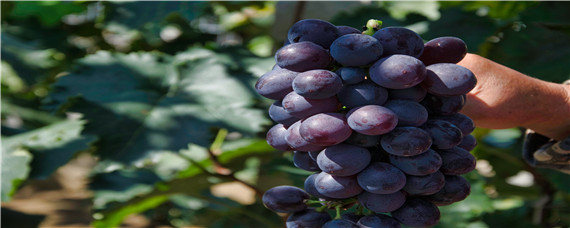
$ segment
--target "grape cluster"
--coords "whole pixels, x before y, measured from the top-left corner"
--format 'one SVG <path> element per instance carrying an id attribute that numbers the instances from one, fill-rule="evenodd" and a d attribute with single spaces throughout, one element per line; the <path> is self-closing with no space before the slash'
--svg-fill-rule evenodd
<path id="1" fill-rule="evenodd" d="M 255 86 L 258 93 L 265 97 L 276 100 L 269 109 L 269 117 L 278 123 L 267 132 L 267 142 L 277 150 L 294 151 L 294 166 L 314 173 L 305 180 L 304 189 L 291 186 L 276 186 L 263 195 L 263 204 L 273 211 L 291 214 L 287 220 L 287 227 L 399 227 L 403 225 L 413 227 L 428 227 L 437 224 L 440 218 L 439 206 L 445 206 L 464 199 L 470 194 L 470 184 L 462 175 L 475 169 L 475 159 L 469 152 L 477 143 L 471 134 L 475 127 L 473 121 L 465 115 L 458 113 L 465 103 L 467 93 L 476 86 L 476 78 L 470 70 L 456 64 L 466 55 L 467 47 L 461 39 L 453 37 L 440 37 L 425 43 L 417 33 L 402 27 L 379 28 L 381 21 L 369 20 L 363 32 L 347 26 L 336 26 L 326 21 L 308 18 L 298 22 L 289 29 L 287 43 L 275 53 L 276 64 L 272 70 L 261 76 Z M 333 220 L 328 209 L 337 211 Z"/>

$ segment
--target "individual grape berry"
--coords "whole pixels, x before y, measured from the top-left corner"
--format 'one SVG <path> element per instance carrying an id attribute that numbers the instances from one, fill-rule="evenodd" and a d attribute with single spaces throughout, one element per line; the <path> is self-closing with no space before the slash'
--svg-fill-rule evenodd
<path id="1" fill-rule="evenodd" d="M 438 206 L 445 206 L 457 202 L 464 200 L 470 193 L 470 185 L 468 181 L 462 176 L 449 175 L 445 177 L 445 185 L 441 190 L 434 194 L 429 196 L 428 199 L 433 203 Z"/>
<path id="2" fill-rule="evenodd" d="M 310 42 L 301 42 L 288 45 L 282 48 L 276 53 L 275 58 L 278 65 L 282 68 L 297 72 L 302 72 L 310 70 L 319 69 L 324 69 L 332 62 L 332 58 L 326 49 L 314 43 Z"/>
<path id="3" fill-rule="evenodd" d="M 413 57 L 405 55 L 395 54 L 397 55 L 392 55 L 382 58 L 374 63 L 369 69 L 370 79 L 377 84 L 383 87 L 391 89 L 403 89 L 412 87 L 419 84 L 421 82 L 426 78 L 426 68 L 421 61 Z"/>
<path id="4" fill-rule="evenodd" d="M 421 85 L 427 89 L 428 93 L 440 96 L 452 96 L 466 94 L 474 88 L 477 82 L 475 75 L 468 69 L 462 66 L 450 63 L 438 63 L 427 66 L 427 74 Z"/>
<path id="5" fill-rule="evenodd" d="M 362 170 L 367 167 L 370 162 L 371 158 L 370 153 L 367 149 L 347 144 L 338 144 L 326 148 L 318 155 L 317 160 L 318 167 L 324 172 L 337 176 L 351 176 L 356 174 Z"/>
<path id="6" fill-rule="evenodd" d="M 439 153 L 442 159 L 442 165 L 440 168 L 441 172 L 446 175 L 458 175 L 465 174 L 475 169 L 476 164 L 476 160 L 474 156 L 469 153 L 470 152 L 459 147 L 452 147 L 454 148 L 443 150 L 438 150 Z"/>
<path id="7" fill-rule="evenodd" d="M 282 100 L 276 100 L 270 107 L 268 111 L 268 113 L 271 119 L 276 122 L 279 123 L 283 124 L 286 128 L 290 126 L 294 123 L 300 120 L 299 118 L 295 117 L 290 114 L 283 108 L 282 104 Z"/>
<path id="8" fill-rule="evenodd" d="M 325 148 L 322 146 L 313 144 L 308 142 L 300 136 L 299 129 L 301 122 L 300 120 L 289 127 L 285 135 L 285 139 L 287 143 L 292 149 L 300 151 L 320 151 Z"/>
<path id="9" fill-rule="evenodd" d="M 342 81 L 346 84 L 357 84 L 365 80 L 367 72 L 367 70 L 362 68 L 356 67 L 342 67 L 338 69 L 337 69 L 336 73 L 341 77 Z"/>
<path id="10" fill-rule="evenodd" d="M 309 151 L 308 153 L 310 158 L 312 159 L 316 162 L 318 155 L 318 153 L 319 155 L 321 151 Z"/>
<path id="11" fill-rule="evenodd" d="M 477 143 L 477 142 L 474 136 L 469 134 L 465 136 L 464 136 L 461 142 L 457 147 L 459 147 L 468 151 L 470 151 L 474 149 L 476 147 Z"/>
<path id="12" fill-rule="evenodd" d="M 328 222 L 323 225 L 322 228 L 359 228 L 356 224 L 351 221 L 343 219 L 336 219 Z"/>
<path id="13" fill-rule="evenodd" d="M 388 163 L 380 162 L 373 162 L 366 168 L 357 175 L 358 184 L 366 191 L 371 193 L 382 194 L 388 194 L 396 192 L 402 189 L 405 185 L 406 181 L 406 177 L 404 173 L 396 167 Z"/>
<path id="14" fill-rule="evenodd" d="M 364 81 L 364 82 L 356 84 L 350 85 L 345 85 L 337 95 L 339 100 L 342 104 L 348 108 L 353 108 L 361 106 L 370 105 L 383 105 L 387 101 L 388 97 L 388 91 L 384 88 L 374 83 L 368 81 Z"/>
<path id="15" fill-rule="evenodd" d="M 367 135 L 359 133 L 355 131 L 354 130 L 352 134 L 351 135 L 345 142 L 349 144 L 361 147 L 372 147 L 377 145 L 380 141 L 380 136 L 376 135 Z"/>
<path id="16" fill-rule="evenodd" d="M 388 90 L 390 99 L 392 99 L 397 100 L 395 99 L 404 100 L 409 100 L 419 102 L 423 100 L 427 94 L 427 90 L 419 85 L 403 89 L 392 89 Z"/>
<path id="17" fill-rule="evenodd" d="M 424 125 L 420 127 L 427 132 L 428 132 L 432 139 L 432 146 L 437 149 L 450 149 L 458 145 L 461 141 L 463 137 L 461 130 L 454 125 L 446 121 L 442 120 L 433 120 L 429 119 Z"/>
<path id="18" fill-rule="evenodd" d="M 291 115 L 299 119 L 303 119 L 316 114 L 326 112 L 333 112 L 339 109 L 339 103 L 336 97 L 331 97 L 323 99 L 312 99 L 306 98 L 300 95 L 293 91 L 288 94 L 283 98 L 282 103 L 283 108 Z"/>
<path id="19" fill-rule="evenodd" d="M 384 107 L 376 105 L 368 105 L 351 109 L 347 114 L 347 121 L 350 128 L 359 133 L 369 135 L 379 135 L 384 134 L 389 132 L 395 128 L 398 122 L 398 118 L 395 113 L 388 109 Z"/>
<path id="20" fill-rule="evenodd" d="M 411 126 L 418 127 L 422 125 L 427 121 L 428 117 L 428 112 L 424 106 L 417 102 L 408 100 L 390 100 L 382 106 L 386 107 L 395 113 L 398 117 L 398 126 Z"/>
<path id="21" fill-rule="evenodd" d="M 410 195 L 431 195 L 436 193 L 442 189 L 446 183 L 444 175 L 441 172 L 437 171 L 427 175 L 421 176 L 407 175 L 407 179 L 406 184 L 403 189 Z"/>
<path id="22" fill-rule="evenodd" d="M 406 200 L 406 194 L 402 191 L 398 191 L 393 193 L 387 194 L 376 194 L 364 191 L 358 195 L 358 200 L 361 205 L 368 209 L 377 213 L 385 213 L 394 211 L 402 206 Z"/>
<path id="23" fill-rule="evenodd" d="M 383 214 L 376 214 L 372 215 L 368 215 L 361 218 L 357 223 L 357 225 L 361 228 L 401 228 L 401 226 L 399 222 L 395 219 L 387 215 Z"/>
<path id="24" fill-rule="evenodd" d="M 404 205 L 397 210 L 391 213 L 393 217 L 401 223 L 406 226 L 415 227 L 429 227 L 433 226 L 437 224 L 440 218 L 440 212 L 438 208 L 432 203 L 426 200 L 419 198 L 409 198 Z"/>
<path id="25" fill-rule="evenodd" d="M 324 172 L 320 172 L 315 178 L 314 184 L 318 192 L 324 196 L 336 199 L 343 199 L 353 197 L 361 193 L 363 189 L 360 186 L 357 181 L 356 176 L 335 176 Z"/>
<path id="26" fill-rule="evenodd" d="M 423 40 L 418 34 L 411 30 L 406 28 L 400 27 L 386 27 L 377 31 L 372 37 L 377 38 L 384 48 L 384 55 L 388 55 L 401 54 L 415 57 L 419 57 L 423 53 L 424 45 Z"/>
<path id="27" fill-rule="evenodd" d="M 432 118 L 434 119 L 438 119 L 450 122 L 451 123 L 461 130 L 463 136 L 466 136 L 470 134 L 475 129 L 475 125 L 472 119 L 471 119 L 467 116 L 461 113 L 454 113 L 456 114 L 441 116 L 436 116 Z"/>
<path id="28" fill-rule="evenodd" d="M 341 216 L 342 219 L 350 221 L 356 224 L 364 215 L 360 214 L 352 213 L 342 213 Z"/>
<path id="29" fill-rule="evenodd" d="M 425 98 L 421 103 L 424 107 L 425 106 L 429 113 L 433 115 L 451 115 L 455 114 L 461 110 L 465 104 L 466 101 L 464 95 L 448 96 L 439 96 L 428 94 Z M 440 119 L 442 118 L 437 118 Z"/>
<path id="30" fill-rule="evenodd" d="M 299 129 L 300 134 L 307 142 L 318 145 L 325 146 L 329 146 L 338 144 L 346 140 L 351 135 L 352 131 L 347 122 L 345 115 L 340 113 L 320 113 L 302 120 Z"/>
<path id="31" fill-rule="evenodd" d="M 467 53 L 467 47 L 464 41 L 456 37 L 439 37 L 429 41 L 424 44 L 424 50 L 422 54 L 419 58 L 426 66 L 437 63 L 457 63 L 463 59 Z"/>
<path id="32" fill-rule="evenodd" d="M 264 205 L 269 209 L 276 212 L 281 212 L 288 213 L 300 211 L 304 210 L 308 207 L 304 202 L 311 197 L 305 191 L 299 188 L 292 186 L 278 186 L 270 189 L 266 191 L 263 195 L 262 200 Z"/>
<path id="33" fill-rule="evenodd" d="M 442 159 L 438 153 L 433 150 L 429 149 L 424 153 L 418 155 L 405 157 L 401 156 L 390 155 L 389 158 L 391 163 L 398 168 L 403 172 L 410 175 L 416 175 L 418 176 L 430 174 L 436 172 L 442 165 Z"/>
<path id="34" fill-rule="evenodd" d="M 424 153 L 430 148 L 432 144 L 432 140 L 429 133 L 419 128 L 415 127 L 397 127 L 393 129 L 393 130 L 386 134 L 382 135 L 380 142 L 383 149 L 387 152 L 394 155 L 401 156 L 412 156 Z"/>
<path id="35" fill-rule="evenodd" d="M 277 124 L 267 131 L 266 138 L 268 144 L 274 148 L 278 150 L 286 151 L 287 150 L 291 150 L 291 148 L 285 139 L 286 133 L 287 135 L 287 130 L 284 126 L 283 124 Z"/>
<path id="36" fill-rule="evenodd" d="M 319 198 L 328 198 L 328 197 L 318 192 L 318 191 L 315 185 L 315 180 L 317 176 L 320 173 L 313 173 L 305 179 L 304 184 L 304 188 L 306 192 L 312 196 Z"/>
<path id="37" fill-rule="evenodd" d="M 287 218 L 286 225 L 287 228 L 299 228 L 318 227 L 322 227 L 326 223 L 332 219 L 329 214 L 325 212 L 318 212 L 310 208 L 305 210 L 299 211 L 292 214 Z"/>
<path id="38" fill-rule="evenodd" d="M 279 100 L 283 99 L 287 94 L 293 91 L 292 84 L 294 79 L 299 73 L 284 69 L 276 69 L 268 72 L 260 77 L 255 85 L 255 88 L 258 93 L 263 96 L 270 99 Z"/>
<path id="39" fill-rule="evenodd" d="M 360 32 L 358 29 L 348 26 L 336 26 L 339 31 L 340 36 L 342 36 L 348 34 L 361 34 L 361 30 Z"/>
<path id="40" fill-rule="evenodd" d="M 343 85 L 342 80 L 336 73 L 326 70 L 312 70 L 300 73 L 295 78 L 292 83 L 293 90 L 298 94 L 306 98 L 313 99 L 322 99 L 331 97 L 335 95 L 339 92 Z"/>
<path id="41" fill-rule="evenodd" d="M 336 26 L 326 21 L 317 19 L 307 19 L 296 22 L 289 30 L 288 33 L 288 39 L 290 43 L 296 43 L 305 41 L 309 41 L 319 45 L 324 48 L 328 49 L 335 39 L 337 39 L 340 35 L 340 33 Z"/>
<path id="42" fill-rule="evenodd" d="M 336 39 L 330 46 L 330 54 L 336 61 L 344 66 L 365 66 L 373 63 L 381 57 L 383 53 L 383 49 L 382 46 L 378 40 L 368 35 L 360 34 L 347 34 Z"/>
<path id="43" fill-rule="evenodd" d="M 320 171 L 320 169 L 317 163 L 309 156 L 308 152 L 298 151 L 294 151 L 293 162 L 296 167 L 307 171 Z"/>

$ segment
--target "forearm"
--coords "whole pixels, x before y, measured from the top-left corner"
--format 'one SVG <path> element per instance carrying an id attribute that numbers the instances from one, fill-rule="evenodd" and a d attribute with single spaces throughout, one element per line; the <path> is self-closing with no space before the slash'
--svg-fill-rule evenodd
<path id="1" fill-rule="evenodd" d="M 478 84 L 468 95 L 467 102 L 462 112 L 470 116 L 479 127 L 498 129 L 520 126 L 531 129 L 546 136 L 557 139 L 562 139 L 570 134 L 570 87 L 566 85 L 555 84 L 530 77 L 477 55 L 469 54 L 458 64 L 468 68 L 475 74 L 478 80 Z"/>

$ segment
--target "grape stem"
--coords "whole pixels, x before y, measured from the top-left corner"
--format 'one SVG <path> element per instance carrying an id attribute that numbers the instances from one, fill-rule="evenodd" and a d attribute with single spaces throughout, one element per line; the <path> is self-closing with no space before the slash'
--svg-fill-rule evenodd
<path id="1" fill-rule="evenodd" d="M 370 19 L 366 24 L 364 27 L 364 31 L 361 33 L 363 34 L 372 36 L 374 33 L 380 29 L 382 25 L 382 21 L 373 19 Z"/>
<path id="2" fill-rule="evenodd" d="M 337 219 L 341 219 L 341 214 L 340 210 L 342 206 L 343 205 L 338 205 L 335 207 L 336 215 L 334 219 L 336 220 Z"/>

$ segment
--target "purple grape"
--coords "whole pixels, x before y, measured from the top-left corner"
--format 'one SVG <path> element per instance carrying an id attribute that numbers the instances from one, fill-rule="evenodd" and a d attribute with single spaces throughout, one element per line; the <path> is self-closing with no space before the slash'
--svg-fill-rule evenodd
<path id="1" fill-rule="evenodd" d="M 328 197 L 319 193 L 315 185 L 315 180 L 317 176 L 320 173 L 314 173 L 305 179 L 304 184 L 304 188 L 306 192 L 312 196 L 319 198 L 328 198 Z"/>
<path id="2" fill-rule="evenodd" d="M 308 142 L 317 145 L 328 146 L 338 144 L 346 140 L 351 135 L 352 131 L 348 124 L 344 114 L 336 113 L 320 113 L 302 120 L 299 129 L 300 136 Z"/>
<path id="3" fill-rule="evenodd" d="M 373 64 L 369 69 L 370 79 L 377 84 L 386 88 L 393 89 L 403 89 L 412 87 L 422 82 L 426 77 L 426 68 L 421 61 L 413 57 L 405 55 L 395 54 L 397 55 L 392 55 L 382 58 Z"/>
<path id="4" fill-rule="evenodd" d="M 351 176 L 356 174 L 362 170 L 367 167 L 370 162 L 371 158 L 370 152 L 367 149 L 347 144 L 338 144 L 326 148 L 318 155 L 317 160 L 318 167 L 324 172 L 337 176 Z"/>
<path id="5" fill-rule="evenodd" d="M 339 31 L 339 35 L 342 36 L 348 34 L 361 34 L 361 31 L 355 28 L 348 26 L 336 26 Z"/>
<path id="6" fill-rule="evenodd" d="M 429 113 L 435 115 L 451 115 L 455 114 L 461 110 L 465 104 L 465 98 L 463 95 L 449 96 L 439 96 L 428 94 L 425 98 L 421 103 L 424 107 L 425 106 Z"/>
<path id="7" fill-rule="evenodd" d="M 302 72 L 310 70 L 319 69 L 324 69 L 332 62 L 332 58 L 326 49 L 318 45 L 311 42 L 300 42 L 298 43 L 291 44 L 282 48 L 276 53 L 275 58 L 278 65 L 282 68 L 297 72 Z"/>
<path id="8" fill-rule="evenodd" d="M 382 46 L 378 40 L 371 36 L 362 34 L 347 34 L 336 39 L 330 46 L 330 54 L 336 61 L 344 66 L 365 66 L 373 63 L 381 57 L 383 53 L 383 50 Z"/>
<path id="9" fill-rule="evenodd" d="M 309 156 L 308 152 L 298 151 L 294 151 L 293 162 L 296 167 L 307 171 L 320 171 L 320 169 L 317 163 Z"/>
<path id="10" fill-rule="evenodd" d="M 398 117 L 398 126 L 411 126 L 418 127 L 422 125 L 427 121 L 428 117 L 428 112 L 424 106 L 417 102 L 408 100 L 390 100 L 382 106 L 386 107 L 395 113 Z"/>
<path id="11" fill-rule="evenodd" d="M 278 100 L 273 103 L 270 107 L 268 111 L 270 118 L 274 121 L 282 124 L 286 127 L 288 127 L 299 120 L 299 118 L 294 117 L 285 110 L 282 105 L 282 101 Z"/>
<path id="12" fill-rule="evenodd" d="M 318 227 L 322 227 L 326 223 L 332 219 L 329 214 L 325 212 L 318 212 L 311 208 L 305 210 L 296 212 L 292 214 L 287 218 L 286 225 L 287 228 L 299 228 Z"/>
<path id="13" fill-rule="evenodd" d="M 318 153 L 319 155 L 321 151 L 309 151 L 308 153 L 312 160 L 313 159 L 316 163 L 317 159 Z"/>
<path id="14" fill-rule="evenodd" d="M 299 73 L 284 69 L 276 69 L 268 72 L 260 77 L 255 85 L 256 91 L 261 95 L 267 98 L 276 100 L 280 100 L 293 90 L 292 85 L 293 80 Z"/>
<path id="15" fill-rule="evenodd" d="M 396 127 L 390 132 L 386 134 L 381 137 L 380 143 L 383 149 L 387 152 L 394 155 L 401 156 L 412 156 L 424 153 L 429 149 L 432 144 L 432 140 L 429 133 L 419 128 L 415 127 Z"/>
<path id="16" fill-rule="evenodd" d="M 469 135 L 464 136 L 461 142 L 458 146 L 459 147 L 464 149 L 468 151 L 470 151 L 474 149 L 476 147 L 477 143 L 476 139 L 473 135 L 467 134 Z"/>
<path id="17" fill-rule="evenodd" d="M 419 176 L 426 175 L 436 172 L 442 165 L 442 159 L 438 153 L 433 150 L 429 149 L 429 150 L 421 154 L 413 156 L 405 157 L 401 156 L 389 155 L 390 162 L 399 169 L 403 172 L 410 175 L 415 175 Z"/>
<path id="18" fill-rule="evenodd" d="M 435 120 L 429 119 L 424 125 L 420 127 L 427 132 L 428 132 L 432 139 L 432 146 L 437 149 L 450 149 L 458 145 L 461 141 L 463 137 L 461 130 L 454 125 L 446 121 L 442 120 Z"/>
<path id="19" fill-rule="evenodd" d="M 303 119 L 316 114 L 326 112 L 333 112 L 339 109 L 340 104 L 335 96 L 323 99 L 312 99 L 306 98 L 298 94 L 293 91 L 285 96 L 282 101 L 282 105 L 285 110 L 291 115 L 299 119 Z"/>
<path id="20" fill-rule="evenodd" d="M 372 147 L 377 145 L 380 141 L 380 136 L 376 135 L 367 135 L 359 133 L 355 131 L 353 131 L 353 132 L 349 138 L 345 141 L 346 143 L 361 147 Z"/>
<path id="21" fill-rule="evenodd" d="M 347 118 L 348 124 L 353 130 L 362 134 L 371 135 L 379 135 L 384 134 L 389 132 L 395 128 L 398 122 L 398 118 L 395 113 L 388 109 L 384 107 L 376 105 L 367 105 L 351 109 L 347 114 Z"/>
<path id="22" fill-rule="evenodd" d="M 446 175 L 458 175 L 465 174 L 475 169 L 476 164 L 476 160 L 474 156 L 464 149 L 459 147 L 452 147 L 454 148 L 443 150 L 438 150 L 439 153 L 442 159 L 442 165 L 440 168 L 441 172 Z"/>
<path id="23" fill-rule="evenodd" d="M 423 53 L 424 45 L 423 40 L 418 34 L 411 30 L 401 27 L 386 27 L 377 31 L 373 36 L 374 38 L 378 39 L 381 44 L 384 48 L 384 55 L 388 55 L 401 54 L 415 57 L 419 57 Z"/>
<path id="24" fill-rule="evenodd" d="M 306 98 L 313 99 L 322 99 L 331 97 L 335 95 L 339 92 L 343 85 L 342 80 L 336 73 L 326 70 L 311 70 L 301 73 L 299 73 L 292 83 L 293 89 L 296 93 Z"/>
<path id="25" fill-rule="evenodd" d="M 356 176 L 335 176 L 324 172 L 320 172 L 315 178 L 314 184 L 316 188 L 319 193 L 328 197 L 338 199 L 343 199 L 353 197 L 361 193 L 362 189 L 357 181 Z"/>
<path id="26" fill-rule="evenodd" d="M 304 210 L 308 207 L 304 202 L 310 198 L 308 193 L 301 189 L 293 186 L 278 186 L 270 189 L 266 191 L 263 195 L 262 200 L 264 205 L 269 209 L 276 212 L 281 212 L 288 213 L 300 211 Z"/>
<path id="27" fill-rule="evenodd" d="M 445 185 L 441 190 L 434 194 L 429 196 L 428 199 L 433 203 L 438 206 L 444 206 L 449 205 L 456 202 L 464 200 L 470 193 L 470 185 L 468 181 L 462 176 L 449 175 L 445 177 Z"/>
<path id="28" fill-rule="evenodd" d="M 427 71 L 427 75 L 421 85 L 427 89 L 428 93 L 440 96 L 453 96 L 466 94 L 474 88 L 477 82 L 475 75 L 468 69 L 462 66 L 450 63 L 436 63 L 438 64 L 433 64 L 426 67 Z"/>
<path id="29" fill-rule="evenodd" d="M 368 215 L 361 218 L 357 223 L 357 225 L 361 228 L 401 228 L 401 226 L 399 222 L 395 219 L 387 215 L 383 214 L 375 214 L 371 215 Z"/>
<path id="30" fill-rule="evenodd" d="M 317 19 L 307 19 L 296 22 L 289 30 L 288 33 L 288 39 L 290 43 L 296 43 L 305 41 L 309 41 L 319 45 L 324 48 L 328 49 L 335 39 L 337 39 L 340 35 L 340 33 L 336 26 L 326 21 Z"/>
<path id="31" fill-rule="evenodd" d="M 423 61 L 426 66 L 437 63 L 457 63 L 462 60 L 465 56 L 467 52 L 467 47 L 464 41 L 456 37 L 439 37 L 429 41 L 424 44 L 424 49 L 423 54 L 418 58 Z"/>
<path id="32" fill-rule="evenodd" d="M 356 224 L 351 221 L 343 219 L 336 219 L 328 222 L 323 225 L 322 228 L 359 228 Z"/>
<path id="33" fill-rule="evenodd" d="M 364 215 L 360 214 L 352 213 L 342 213 L 341 216 L 341 218 L 352 222 L 356 224 Z"/>
<path id="34" fill-rule="evenodd" d="M 402 206 L 406 200 L 406 194 L 402 191 L 398 191 L 393 193 L 387 194 L 376 194 L 364 191 L 358 195 L 358 200 L 361 205 L 370 210 L 377 213 L 385 213 L 394 211 Z"/>
<path id="35" fill-rule="evenodd" d="M 365 81 L 358 84 L 349 85 L 345 85 L 338 94 L 338 98 L 341 104 L 349 108 L 353 108 L 361 106 L 370 105 L 383 105 L 387 101 L 388 97 L 388 91 L 384 88 L 371 82 Z"/>
<path id="36" fill-rule="evenodd" d="M 465 115 L 460 113 L 455 113 L 455 114 L 443 116 L 437 116 L 432 119 L 438 119 L 450 122 L 451 123 L 461 130 L 462 134 L 462 135 L 466 136 L 470 134 L 475 129 L 475 125 L 472 119 Z"/>
<path id="37" fill-rule="evenodd" d="M 405 186 L 406 180 L 406 176 L 401 170 L 394 166 L 388 163 L 380 162 L 373 162 L 366 168 L 357 175 L 358 183 L 364 190 L 371 193 L 382 194 L 388 194 L 396 192 L 400 190 Z"/>
<path id="38" fill-rule="evenodd" d="M 436 225 L 439 221 L 441 215 L 439 209 L 432 203 L 426 200 L 419 198 L 409 198 L 404 205 L 397 210 L 391 213 L 393 217 L 401 223 L 406 226 L 415 227 L 430 227 Z"/>
<path id="39" fill-rule="evenodd" d="M 308 142 L 300 136 L 299 129 L 301 122 L 300 120 L 289 127 L 285 135 L 285 139 L 287 143 L 292 149 L 300 151 L 320 151 L 325 148 L 324 147 L 319 145 L 312 144 Z"/>
<path id="40" fill-rule="evenodd" d="M 367 73 L 367 70 L 362 68 L 356 67 L 342 67 L 338 69 L 337 69 L 336 73 L 341 77 L 342 81 L 346 84 L 356 84 L 361 82 L 364 81 Z"/>
<path id="41" fill-rule="evenodd" d="M 436 193 L 442 189 L 446 183 L 444 175 L 441 172 L 437 171 L 427 175 L 421 176 L 407 175 L 407 179 L 406 184 L 403 189 L 410 195 L 431 195 Z"/>
<path id="42" fill-rule="evenodd" d="M 269 130 L 266 135 L 266 140 L 268 144 L 278 150 L 286 151 L 287 150 L 291 150 L 291 148 L 285 139 L 286 133 L 287 135 L 287 130 L 284 126 L 283 124 L 276 124 L 270 129 Z"/>
<path id="43" fill-rule="evenodd" d="M 427 93 L 427 90 L 419 85 L 417 85 L 412 87 L 403 89 L 392 89 L 388 90 L 390 99 L 394 99 L 409 100 L 418 102 L 422 101 L 425 97 Z"/>

